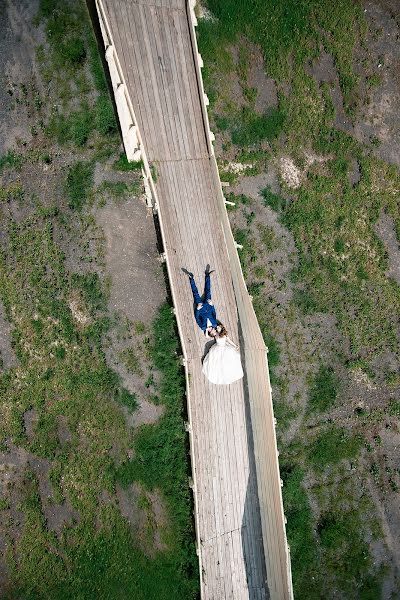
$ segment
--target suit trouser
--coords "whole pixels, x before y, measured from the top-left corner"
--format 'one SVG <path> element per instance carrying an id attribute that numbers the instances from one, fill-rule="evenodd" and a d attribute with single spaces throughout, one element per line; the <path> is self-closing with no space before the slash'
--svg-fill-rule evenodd
<path id="1" fill-rule="evenodd" d="M 204 296 L 204 302 L 211 300 L 211 286 L 210 275 L 206 273 L 205 277 Z M 203 303 L 203 301 L 199 294 L 195 281 L 193 277 L 190 278 L 190 283 L 193 295 L 194 301 L 196 305 Z"/>

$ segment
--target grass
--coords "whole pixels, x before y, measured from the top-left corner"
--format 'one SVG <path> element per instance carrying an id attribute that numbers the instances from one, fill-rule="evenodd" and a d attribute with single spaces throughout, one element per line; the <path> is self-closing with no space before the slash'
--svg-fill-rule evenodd
<path id="1" fill-rule="evenodd" d="M 43 77 L 51 88 L 51 94 L 58 97 L 58 102 L 53 102 L 57 107 L 46 124 L 45 131 L 50 138 L 56 139 L 60 145 L 71 144 L 82 148 L 96 135 L 109 137 L 117 132 L 117 123 L 96 41 L 91 26 L 86 6 L 81 0 L 75 0 L 71 3 L 48 0 L 41 0 L 36 22 L 44 25 L 47 46 L 40 46 L 37 51 L 37 57 L 40 64 Z"/>
<path id="2" fill-rule="evenodd" d="M 109 181 L 107 180 L 102 182 L 98 189 L 99 192 L 107 192 L 111 196 L 116 199 L 120 199 L 125 198 L 129 195 L 137 196 L 141 193 L 142 189 L 142 184 L 141 180 L 137 180 L 130 184 L 124 182 L 118 181 Z"/>
<path id="3" fill-rule="evenodd" d="M 359 436 L 353 435 L 343 428 L 335 426 L 331 426 L 321 432 L 311 444 L 308 450 L 308 457 L 311 464 L 318 470 L 322 470 L 329 465 L 334 465 L 343 460 L 356 458 L 362 445 L 362 440 Z"/>
<path id="4" fill-rule="evenodd" d="M 133 348 L 127 348 L 120 353 L 120 358 L 123 363 L 129 372 L 138 376 L 143 377 L 143 370 L 141 365 L 141 361 L 139 357 Z"/>
<path id="5" fill-rule="evenodd" d="M 287 203 L 285 199 L 279 195 L 272 192 L 269 187 L 261 189 L 260 194 L 263 200 L 264 205 L 269 207 L 273 209 L 274 211 L 279 212 L 283 211 L 285 208 Z"/>
<path id="6" fill-rule="evenodd" d="M 374 224 L 384 207 L 391 213 L 395 211 L 390 190 L 400 185 L 400 179 L 383 162 L 358 155 L 362 169 L 361 180 L 354 188 L 349 186 L 337 165 L 331 162 L 331 176 L 312 174 L 296 195 L 296 201 L 291 202 L 281 216 L 281 220 L 293 233 L 299 253 L 299 264 L 295 278 L 302 283 L 302 306 L 306 312 L 326 312 L 335 314 L 342 332 L 349 337 L 354 358 L 358 358 L 363 348 L 368 347 L 370 353 L 377 353 L 386 348 L 394 349 L 397 345 L 393 332 L 393 315 L 400 307 L 400 294 L 398 289 L 386 275 L 387 256 L 381 243 L 374 231 Z M 349 143 L 345 137 L 335 135 L 342 157 L 354 149 L 354 143 Z M 374 301 L 378 294 L 381 299 L 379 305 Z M 371 185 L 376 191 L 372 194 Z M 349 320 L 349 314 L 355 315 Z"/>
<path id="7" fill-rule="evenodd" d="M 239 121 L 239 125 L 233 129 L 231 137 L 233 143 L 238 146 L 245 147 L 256 145 L 264 141 L 270 141 L 276 138 L 282 132 L 284 125 L 284 114 L 278 109 L 273 108 L 263 115 L 259 115 L 252 110 L 247 109 L 244 107 Z"/>
<path id="8" fill-rule="evenodd" d="M 117 131 L 117 125 L 114 110 L 112 103 L 108 94 L 103 93 L 96 99 L 95 110 L 95 126 L 98 132 L 102 135 L 106 135 Z"/>
<path id="9" fill-rule="evenodd" d="M 66 189 L 69 202 L 69 207 L 74 210 L 81 210 L 88 199 L 88 197 L 93 185 L 93 180 L 94 164 L 90 161 L 77 161 L 68 171 L 66 182 Z"/>
<path id="10" fill-rule="evenodd" d="M 309 406 L 310 410 L 315 410 L 321 412 L 329 410 L 333 407 L 337 397 L 339 381 L 333 369 L 322 364 L 314 377 L 310 387 L 309 396 Z"/>
<path id="11" fill-rule="evenodd" d="M 117 161 L 115 161 L 113 167 L 115 170 L 123 172 L 128 171 L 140 171 L 143 167 L 143 161 L 128 161 L 125 153 L 122 153 Z"/>
<path id="12" fill-rule="evenodd" d="M 148 489 L 160 488 L 164 491 L 171 517 L 175 551 L 173 561 L 174 568 L 188 584 L 182 592 L 182 598 L 194 597 L 197 587 L 194 577 L 197 573 L 197 560 L 193 550 L 193 529 L 188 482 L 187 438 L 184 429 L 184 417 L 182 400 L 185 387 L 184 375 L 178 356 L 178 339 L 175 322 L 170 306 L 163 305 L 154 323 L 151 356 L 155 367 L 161 375 L 158 391 L 161 402 L 165 407 L 165 412 L 157 424 L 143 426 L 135 438 L 135 459 L 122 465 L 118 472 L 118 478 L 125 487 L 135 480 L 139 482 Z"/>
<path id="13" fill-rule="evenodd" d="M 13 151 L 9 150 L 6 154 L 0 157 L 0 173 L 7 168 L 11 169 L 10 168 L 18 170 L 20 169 L 24 161 L 23 156 Z"/>
<path id="14" fill-rule="evenodd" d="M 281 475 L 283 482 L 283 497 L 287 522 L 287 533 L 290 543 L 292 563 L 295 569 L 294 590 L 295 595 L 301 594 L 304 587 L 308 587 L 308 597 L 316 600 L 321 597 L 322 578 L 318 567 L 319 561 L 314 530 L 313 519 L 308 498 L 303 482 L 305 473 L 299 465 L 281 462 Z M 309 578 L 312 577 L 312 584 Z"/>

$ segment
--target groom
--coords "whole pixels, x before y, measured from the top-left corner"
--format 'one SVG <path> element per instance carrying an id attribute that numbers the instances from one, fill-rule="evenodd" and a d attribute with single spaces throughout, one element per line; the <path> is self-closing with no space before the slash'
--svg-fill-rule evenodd
<path id="1" fill-rule="evenodd" d="M 196 321 L 206 337 L 215 337 L 217 324 L 216 313 L 215 308 L 211 300 L 211 287 L 210 274 L 215 271 L 210 271 L 210 265 L 206 265 L 205 276 L 204 300 L 200 297 L 194 278 L 193 273 L 185 271 L 188 275 L 193 295 L 195 306 L 196 304 L 195 315 Z"/>

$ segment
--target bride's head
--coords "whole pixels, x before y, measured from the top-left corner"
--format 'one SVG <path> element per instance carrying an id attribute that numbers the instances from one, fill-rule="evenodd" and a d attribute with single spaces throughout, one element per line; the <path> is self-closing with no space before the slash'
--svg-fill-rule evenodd
<path id="1" fill-rule="evenodd" d="M 219 337 L 223 337 L 227 336 L 227 331 L 223 324 L 219 324 L 216 329 L 217 329 L 217 333 Z"/>

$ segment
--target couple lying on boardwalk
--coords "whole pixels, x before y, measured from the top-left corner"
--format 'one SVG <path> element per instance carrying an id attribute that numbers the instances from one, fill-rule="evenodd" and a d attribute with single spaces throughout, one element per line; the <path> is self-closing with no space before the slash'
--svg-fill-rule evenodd
<path id="1" fill-rule="evenodd" d="M 226 328 L 217 320 L 215 308 L 211 298 L 211 272 L 208 264 L 205 271 L 205 285 L 203 297 L 200 296 L 192 273 L 188 272 L 191 287 L 195 305 L 195 315 L 196 321 L 206 337 L 214 339 L 216 343 L 212 345 L 203 362 L 203 372 L 212 384 L 226 385 L 235 382 L 243 377 L 243 372 L 238 347 L 228 338 Z"/>

